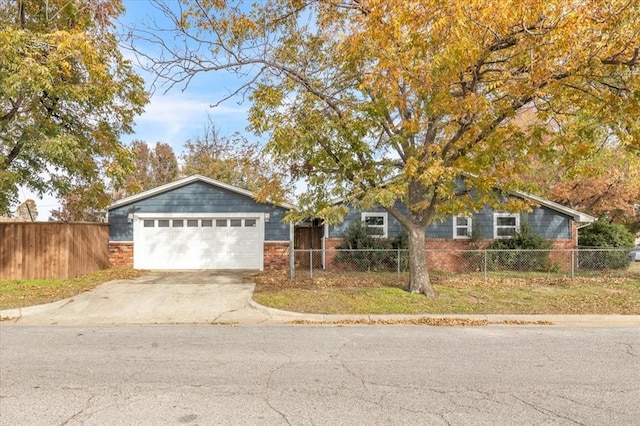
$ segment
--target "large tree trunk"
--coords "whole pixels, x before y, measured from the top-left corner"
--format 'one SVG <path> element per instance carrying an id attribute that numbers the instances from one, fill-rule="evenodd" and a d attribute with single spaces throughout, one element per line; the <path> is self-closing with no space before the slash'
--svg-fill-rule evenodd
<path id="1" fill-rule="evenodd" d="M 413 227 L 407 230 L 409 243 L 409 259 L 410 271 L 409 292 L 423 294 L 429 297 L 434 297 L 435 293 L 431 284 L 427 264 L 427 255 L 425 243 L 425 229 L 418 227 Z"/>

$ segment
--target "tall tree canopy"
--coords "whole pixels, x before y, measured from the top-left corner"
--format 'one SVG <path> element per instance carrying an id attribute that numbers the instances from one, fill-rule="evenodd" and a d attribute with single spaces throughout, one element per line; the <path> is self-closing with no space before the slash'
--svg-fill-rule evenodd
<path id="1" fill-rule="evenodd" d="M 99 190 L 106 178 L 117 184 L 122 182 L 131 164 L 129 151 L 118 142 L 120 134 L 130 131 L 133 119 L 147 101 L 142 79 L 133 72 L 130 62 L 124 59 L 119 51 L 112 22 L 124 10 L 119 0 L 8 0 L 0 3 L 0 212 L 6 211 L 15 200 L 19 187 L 26 187 L 40 194 L 46 193 L 64 195 L 80 182 Z"/>
<path id="2" fill-rule="evenodd" d="M 147 143 L 143 141 L 137 140 L 132 142 L 131 149 L 134 156 L 134 170 L 128 179 L 129 183 L 128 187 L 135 190 L 131 192 L 137 192 L 154 188 L 177 180 L 180 172 L 177 158 L 172 148 L 169 144 L 162 142 L 157 142 L 152 150 Z M 131 195 L 130 192 L 122 196 Z"/>
<path id="3" fill-rule="evenodd" d="M 586 159 L 580 160 L 570 168 L 559 167 L 551 170 L 543 164 L 535 171 L 532 178 L 540 182 L 541 187 L 546 188 L 544 195 L 549 199 L 608 221 L 626 225 L 631 229 L 636 230 L 640 224 L 640 218 L 637 206 L 640 206 L 640 156 L 617 147 L 609 147 L 605 146 Z"/>
<path id="4" fill-rule="evenodd" d="M 277 202 L 285 200 L 291 193 L 292 189 L 287 178 L 287 173 L 271 160 L 269 156 L 264 154 L 261 146 L 256 142 L 251 142 L 238 133 L 228 136 L 222 135 L 210 119 L 202 134 L 193 140 L 188 140 L 184 146 L 182 174 L 187 176 L 198 174 L 249 190 L 254 192 L 259 200 Z"/>
<path id="5" fill-rule="evenodd" d="M 341 196 L 360 205 L 381 204 L 404 226 L 410 238 L 410 291 L 433 295 L 426 263 L 425 228 L 440 216 L 476 208 L 497 198 L 493 189 L 529 188 L 520 176 L 529 168 L 528 157 L 533 154 L 553 164 L 590 153 L 605 134 L 612 136 L 620 147 L 640 146 L 640 2 L 624 0 L 476 0 L 460 1 L 438 0 L 402 1 L 374 0 L 269 0 L 251 5 L 229 1 L 182 0 L 178 3 L 155 3 L 173 22 L 177 45 L 167 45 L 165 32 L 160 39 L 151 32 L 137 34 L 163 48 L 161 55 L 148 55 L 150 68 L 168 85 L 187 84 L 198 73 L 229 69 L 244 78 L 234 93 L 249 95 L 252 102 L 250 118 L 254 131 L 269 133 L 268 150 L 307 182 L 310 190 L 300 201 L 331 221 L 337 216 L 327 200 Z M 524 130 L 512 121 L 524 110 L 533 110 L 537 119 Z M 397 202 L 405 203 L 407 211 L 398 208 Z"/>
<path id="6" fill-rule="evenodd" d="M 51 219 L 61 221 L 86 221 L 93 222 L 105 220 L 104 210 L 111 202 L 176 180 L 179 176 L 179 168 L 177 159 L 170 145 L 162 142 L 157 142 L 151 150 L 145 141 L 136 140 L 132 142 L 129 148 L 133 156 L 133 165 L 121 186 L 115 187 L 108 182 L 96 182 L 92 183 L 85 180 L 75 179 L 70 191 L 59 198 L 60 208 L 51 212 Z"/>

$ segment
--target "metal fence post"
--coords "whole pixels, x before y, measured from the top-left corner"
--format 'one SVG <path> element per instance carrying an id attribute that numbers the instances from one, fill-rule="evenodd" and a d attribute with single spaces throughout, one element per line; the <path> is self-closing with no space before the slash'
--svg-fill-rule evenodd
<path id="1" fill-rule="evenodd" d="M 313 251 L 311 248 L 309 251 L 310 257 L 309 255 L 310 265 L 310 277 L 312 280 L 313 276 Z"/>
<path id="2" fill-rule="evenodd" d="M 571 252 L 571 277 L 572 279 L 575 278 L 575 262 L 577 254 L 577 253 L 575 249 L 572 249 Z"/>
<path id="3" fill-rule="evenodd" d="M 401 258 L 400 260 L 401 252 L 399 247 L 397 250 L 397 274 L 398 278 L 400 277 L 401 269 Z"/>
<path id="4" fill-rule="evenodd" d="M 290 266 L 290 280 L 293 282 L 295 279 L 295 249 L 292 248 L 290 251 L 290 260 L 289 258 Z"/>
<path id="5" fill-rule="evenodd" d="M 483 250 L 483 264 L 482 268 L 483 272 L 483 277 L 484 281 L 487 281 L 487 251 L 485 250 Z"/>

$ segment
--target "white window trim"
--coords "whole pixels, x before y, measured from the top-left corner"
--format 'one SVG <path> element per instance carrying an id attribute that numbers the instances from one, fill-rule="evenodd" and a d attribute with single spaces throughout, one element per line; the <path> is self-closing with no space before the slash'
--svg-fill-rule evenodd
<path id="1" fill-rule="evenodd" d="M 388 213 L 384 212 L 361 212 L 361 221 L 364 222 L 367 217 L 383 217 L 383 225 L 381 226 L 383 230 L 383 235 L 370 235 L 374 238 L 388 238 Z M 374 226 L 377 227 L 379 226 Z"/>
<path id="2" fill-rule="evenodd" d="M 493 218 L 494 216 L 493 223 L 493 234 L 495 239 L 508 239 L 513 237 L 511 236 L 498 236 L 498 227 L 497 223 L 499 218 L 504 217 L 511 217 L 515 218 L 515 233 L 520 232 L 520 215 L 511 213 L 494 213 Z M 500 228 L 508 228 L 503 226 Z M 510 228 L 512 227 L 507 227 Z"/>
<path id="3" fill-rule="evenodd" d="M 470 239 L 471 237 L 473 220 L 471 216 L 463 215 L 459 215 L 457 216 L 453 216 L 453 238 L 456 239 Z M 457 221 L 459 217 L 463 217 L 466 218 L 468 222 L 466 226 L 458 226 Z M 464 228 L 462 227 L 467 228 L 467 235 L 463 236 L 459 236 L 457 233 L 458 228 Z"/>

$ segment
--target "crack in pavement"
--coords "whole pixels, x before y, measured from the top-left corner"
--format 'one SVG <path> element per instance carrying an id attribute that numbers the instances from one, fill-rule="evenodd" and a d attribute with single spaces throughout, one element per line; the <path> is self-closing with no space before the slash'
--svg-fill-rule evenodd
<path id="1" fill-rule="evenodd" d="M 272 391 L 271 386 L 273 375 L 276 372 L 292 362 L 289 356 L 287 361 L 274 368 L 269 371 L 265 384 L 265 394 L 263 399 L 265 403 L 269 408 L 280 416 L 288 425 L 292 424 L 285 413 L 275 407 L 271 402 L 269 396 L 270 392 Z"/>
<path id="2" fill-rule="evenodd" d="M 615 413 L 616 411 L 609 407 L 603 407 L 599 405 L 592 402 L 586 403 L 584 403 L 564 395 L 559 395 L 561 394 L 554 393 L 552 395 L 558 398 L 569 401 L 577 405 L 582 407 L 593 408 L 610 413 Z"/>
<path id="3" fill-rule="evenodd" d="M 83 408 L 69 417 L 61 423 L 61 426 L 67 425 L 77 417 L 81 415 L 87 410 L 91 407 L 93 401 L 96 397 L 96 395 L 92 394 L 90 396 L 85 404 L 84 408 Z"/>
<path id="4" fill-rule="evenodd" d="M 235 312 L 239 311 L 241 309 L 230 309 L 232 310 L 228 310 L 221 313 L 211 321 L 211 323 L 215 323 L 218 322 L 219 319 L 225 315 Z"/>
<path id="5" fill-rule="evenodd" d="M 567 416 L 561 415 L 561 414 L 548 409 L 529 402 L 512 394 L 508 394 L 511 398 L 515 399 L 539 412 L 548 416 L 550 415 L 570 421 L 578 425 L 585 426 L 585 424 L 578 421 Z"/>
<path id="6" fill-rule="evenodd" d="M 640 357 L 635 348 L 635 345 L 631 343 L 623 342 L 616 342 L 616 343 L 625 347 L 625 351 L 624 352 L 633 357 Z"/>

